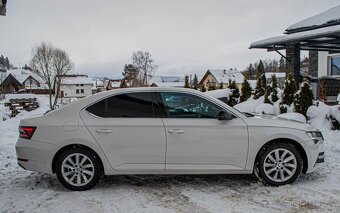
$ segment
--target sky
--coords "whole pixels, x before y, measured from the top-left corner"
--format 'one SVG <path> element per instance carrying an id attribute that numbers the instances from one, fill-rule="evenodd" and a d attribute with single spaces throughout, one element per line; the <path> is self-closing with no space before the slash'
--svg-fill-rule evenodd
<path id="1" fill-rule="evenodd" d="M 7 16 L 0 16 L 0 53 L 8 57 L 14 66 L 21 66 L 29 64 L 33 47 L 45 41 L 68 52 L 75 65 L 73 72 L 95 76 L 114 78 L 120 76 L 125 64 L 131 63 L 131 56 L 134 51 L 142 50 L 150 52 L 157 66 L 156 75 L 181 75 L 197 73 L 201 75 L 208 69 L 226 69 L 235 68 L 239 70 L 245 69 L 247 65 L 260 59 L 277 59 L 281 57 L 276 53 L 255 49 L 248 49 L 252 42 L 274 36 L 282 35 L 286 28 L 297 22 L 338 5 L 340 1 L 330 0 L 233 0 L 119 0 L 99 0 L 95 1 L 83 0 L 7 0 Z"/>

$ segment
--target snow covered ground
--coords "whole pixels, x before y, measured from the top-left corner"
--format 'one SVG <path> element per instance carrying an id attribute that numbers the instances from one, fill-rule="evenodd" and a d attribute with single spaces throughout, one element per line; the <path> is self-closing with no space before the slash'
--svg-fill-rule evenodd
<path id="1" fill-rule="evenodd" d="M 60 185 L 55 175 L 48 175 L 24 170 L 17 165 L 14 146 L 18 135 L 17 129 L 20 119 L 29 115 L 42 113 L 48 109 L 46 96 L 39 96 L 38 99 L 41 107 L 35 111 L 19 114 L 17 118 L 8 119 L 4 121 L 0 120 L 0 212 L 143 212 L 283 212 L 340 212 L 340 131 L 324 130 L 326 153 L 326 163 L 325 167 L 309 175 L 302 175 L 294 184 L 281 187 L 271 187 L 265 186 L 250 175 L 226 175 L 144 176 L 117 176 L 107 177 L 91 190 L 83 192 L 72 192 Z M 4 110 L 0 105 L 0 113 Z"/>

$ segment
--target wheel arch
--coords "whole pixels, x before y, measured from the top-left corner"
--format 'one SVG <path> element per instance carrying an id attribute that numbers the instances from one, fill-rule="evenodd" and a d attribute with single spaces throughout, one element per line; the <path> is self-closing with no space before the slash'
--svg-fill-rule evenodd
<path id="1" fill-rule="evenodd" d="M 308 161 L 307 154 L 302 145 L 298 142 L 292 139 L 288 138 L 276 138 L 278 139 L 273 139 L 265 143 L 258 151 L 254 163 L 256 164 L 259 158 L 266 148 L 276 143 L 288 143 L 294 146 L 300 154 L 303 160 L 303 164 L 302 173 L 306 174 L 306 173 L 308 169 Z"/>
<path id="2" fill-rule="evenodd" d="M 56 171 L 56 166 L 58 159 L 62 153 L 66 151 L 67 150 L 74 148 L 82 148 L 86 149 L 94 154 L 99 160 L 101 166 L 102 172 L 103 174 L 105 168 L 102 160 L 98 154 L 94 150 L 87 146 L 82 144 L 69 144 L 71 145 L 67 145 L 58 150 L 54 156 L 52 162 L 52 172 L 55 173 Z"/>

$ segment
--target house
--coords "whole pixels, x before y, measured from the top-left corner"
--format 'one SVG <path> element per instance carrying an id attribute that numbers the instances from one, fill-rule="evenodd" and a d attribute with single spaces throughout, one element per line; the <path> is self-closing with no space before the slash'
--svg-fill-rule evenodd
<path id="1" fill-rule="evenodd" d="M 149 84 L 149 86 L 152 87 L 172 87 L 183 88 L 185 84 L 184 79 L 185 78 L 174 76 L 154 76 L 150 79 Z"/>
<path id="2" fill-rule="evenodd" d="M 105 86 L 106 90 L 118 89 L 121 88 L 122 80 L 118 79 L 111 79 L 106 82 L 106 88 Z"/>
<path id="3" fill-rule="evenodd" d="M 86 75 L 63 75 L 58 77 L 62 78 L 60 86 L 60 97 L 63 98 L 78 98 L 87 96 L 92 94 L 93 80 Z"/>
<path id="4" fill-rule="evenodd" d="M 204 75 L 199 83 L 199 85 L 203 85 L 207 88 L 211 87 L 220 88 L 221 88 L 221 83 L 223 88 L 227 87 L 229 83 L 229 81 L 235 81 L 238 87 L 241 88 L 242 83 L 244 79 L 243 75 L 240 71 L 231 69 L 229 70 L 207 70 L 207 71 Z"/>
<path id="5" fill-rule="evenodd" d="M 93 94 L 104 91 L 107 89 L 104 86 L 104 80 L 96 79 L 94 79 L 93 82 L 92 90 L 92 94 Z"/>
<path id="6" fill-rule="evenodd" d="M 3 80 L 0 85 L 0 89 L 3 93 L 7 93 L 28 92 L 38 94 L 44 94 L 48 93 L 48 90 L 43 80 L 35 73 L 29 70 L 19 69 L 11 69 L 13 70 L 9 70 L 4 74 L 5 76 L 4 80 Z"/>
<path id="7" fill-rule="evenodd" d="M 302 82 L 302 78 L 306 76 L 311 79 L 315 98 L 316 97 L 331 103 L 336 103 L 336 98 L 340 91 L 340 45 L 339 41 L 340 37 L 340 5 L 321 13 L 308 18 L 291 25 L 283 32 L 287 35 L 278 36 L 254 42 L 249 46 L 252 48 L 266 49 L 268 51 L 275 51 L 287 60 L 286 67 L 288 73 L 293 73 L 298 86 Z M 300 75 L 300 51 L 302 50 L 309 51 L 309 67 L 307 76 Z M 284 56 L 279 50 L 286 50 L 286 55 Z M 323 93 L 322 97 L 319 95 Z"/>

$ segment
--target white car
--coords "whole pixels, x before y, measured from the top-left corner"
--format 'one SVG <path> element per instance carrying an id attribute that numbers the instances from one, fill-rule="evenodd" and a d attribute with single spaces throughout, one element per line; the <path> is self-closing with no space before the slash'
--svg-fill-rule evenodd
<path id="1" fill-rule="evenodd" d="M 310 173 L 324 163 L 324 150 L 322 134 L 310 125 L 281 119 L 275 117 L 267 118 L 242 113 L 214 98 L 192 89 L 164 88 L 130 88 L 98 93 L 43 115 L 22 120 L 19 129 L 20 135 L 16 145 L 18 163 L 25 169 L 46 173 L 56 173 L 59 180 L 64 186 L 72 190 L 86 190 L 94 186 L 102 175 L 155 174 L 248 174 L 255 173 L 261 180 L 270 185 L 278 186 L 294 182 L 301 172 Z"/>

